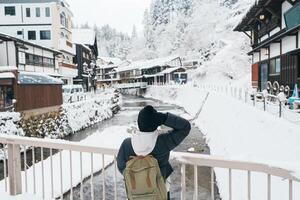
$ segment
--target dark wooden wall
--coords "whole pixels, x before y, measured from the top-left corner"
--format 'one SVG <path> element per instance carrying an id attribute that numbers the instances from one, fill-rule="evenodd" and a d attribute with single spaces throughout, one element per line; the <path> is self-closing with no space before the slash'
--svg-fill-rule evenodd
<path id="1" fill-rule="evenodd" d="M 297 83 L 297 73 L 298 61 L 297 56 L 293 55 L 283 55 L 281 58 L 281 70 L 279 83 L 284 85 L 288 85 L 293 88 L 295 83 Z"/>
<path id="2" fill-rule="evenodd" d="M 17 101 L 16 110 L 18 111 L 22 111 L 48 107 L 60 105 L 63 103 L 62 94 L 62 85 L 22 85 L 18 84 L 16 88 L 17 88 L 17 91 L 15 92 Z"/>

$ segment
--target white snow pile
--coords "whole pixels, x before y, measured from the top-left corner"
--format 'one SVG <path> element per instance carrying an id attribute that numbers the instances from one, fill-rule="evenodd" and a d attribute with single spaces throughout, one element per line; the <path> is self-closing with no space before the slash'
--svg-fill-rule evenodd
<path id="1" fill-rule="evenodd" d="M 11 196 L 7 193 L 5 191 L 1 191 L 0 189 L 0 195 L 2 200 L 40 200 L 44 199 L 41 197 L 36 196 L 38 195 L 27 194 L 23 194 L 15 196 Z"/>
<path id="2" fill-rule="evenodd" d="M 88 127 L 99 122 L 112 117 L 113 115 L 113 108 L 119 102 L 114 102 L 114 92 L 107 92 L 105 93 L 98 94 L 93 97 L 87 99 L 87 100 L 71 103 L 63 104 L 62 108 L 64 113 L 67 117 L 68 121 L 68 125 L 71 127 L 72 131 L 76 132 Z"/>
<path id="3" fill-rule="evenodd" d="M 203 109 L 198 118 L 194 121 L 196 124 L 206 136 L 212 155 L 219 156 L 229 159 L 262 163 L 286 169 L 293 171 L 295 176 L 300 178 L 300 162 L 299 158 L 300 152 L 300 148 L 299 144 L 300 136 L 299 132 L 300 126 L 292 123 L 284 119 L 279 119 L 278 116 L 274 116 L 235 99 L 218 94 L 210 93 L 208 99 L 204 105 Z M 148 91 L 147 96 L 184 107 L 193 116 L 200 108 L 207 92 L 190 86 L 151 86 Z M 247 172 L 237 171 L 233 170 L 233 199 L 247 199 Z M 252 173 L 252 198 L 257 200 L 266 199 L 267 191 L 267 176 L 264 174 Z M 288 181 L 276 177 L 272 177 L 272 199 L 279 200 L 288 198 Z M 228 170 L 217 169 L 215 170 L 221 195 L 223 199 L 228 199 Z M 300 199 L 300 183 L 294 183 L 294 199 Z"/>
<path id="4" fill-rule="evenodd" d="M 24 134 L 23 129 L 19 127 L 20 113 L 14 112 L 0 112 L 0 134 L 16 135 L 20 135 L 23 136 Z"/>

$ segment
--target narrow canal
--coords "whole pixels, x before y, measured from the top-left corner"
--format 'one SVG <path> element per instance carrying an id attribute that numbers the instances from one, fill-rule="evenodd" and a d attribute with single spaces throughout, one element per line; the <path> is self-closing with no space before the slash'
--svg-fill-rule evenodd
<path id="1" fill-rule="evenodd" d="M 169 112 L 180 115 L 186 114 L 182 108 L 172 105 L 166 104 L 156 100 L 141 97 L 131 96 L 123 96 L 122 110 L 113 118 L 100 123 L 95 126 L 70 137 L 69 139 L 73 141 L 79 141 L 98 131 L 102 131 L 111 126 L 118 126 L 134 124 L 136 122 L 138 113 L 141 108 L 147 105 L 151 105 L 161 112 Z M 202 133 L 193 125 L 190 135 L 186 139 L 176 150 L 185 152 L 189 149 L 194 148 L 197 153 L 209 154 L 210 152 Z M 198 170 L 199 190 L 198 199 L 203 200 L 211 199 L 210 194 L 211 189 L 210 182 L 210 168 L 204 167 L 199 167 Z M 180 199 L 181 184 L 180 165 L 172 160 L 172 164 L 175 170 L 171 177 L 171 199 Z M 105 178 L 106 195 L 106 199 L 110 200 L 114 199 L 114 166 L 110 166 L 105 172 L 106 180 Z M 194 173 L 192 165 L 186 168 L 187 186 L 187 195 L 186 199 L 192 199 L 194 192 Z M 95 199 L 102 199 L 103 186 L 102 183 L 102 173 L 95 174 L 93 183 L 94 185 L 94 191 Z M 118 173 L 117 181 L 118 195 L 118 199 L 126 199 L 126 197 L 123 180 L 122 176 Z M 91 196 L 91 188 L 90 179 L 85 179 L 83 186 L 84 199 L 89 200 Z M 74 199 L 80 199 L 80 185 L 74 188 Z M 66 194 L 64 199 L 70 199 L 70 194 Z M 218 196 L 217 187 L 215 186 L 216 196 Z M 165 126 L 164 129 L 168 129 Z"/>

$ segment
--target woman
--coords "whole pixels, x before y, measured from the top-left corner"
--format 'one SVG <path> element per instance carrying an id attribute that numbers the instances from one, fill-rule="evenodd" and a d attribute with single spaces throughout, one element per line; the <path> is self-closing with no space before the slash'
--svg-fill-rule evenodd
<path id="1" fill-rule="evenodd" d="M 164 113 L 158 112 L 151 106 L 147 106 L 139 112 L 138 119 L 138 127 L 139 131 L 132 138 L 128 138 L 124 140 L 119 150 L 117 158 L 118 166 L 119 171 L 123 174 L 127 162 L 134 156 L 143 156 L 152 155 L 158 162 L 161 173 L 164 179 L 167 183 L 167 190 L 168 188 L 169 177 L 174 170 L 169 162 L 170 152 L 180 144 L 188 135 L 191 129 L 191 125 L 187 120 L 175 115 L 168 113 Z M 160 125 L 164 125 L 173 129 L 163 134 L 158 134 L 157 129 Z M 168 192 L 168 197 L 170 200 L 170 195 Z"/>

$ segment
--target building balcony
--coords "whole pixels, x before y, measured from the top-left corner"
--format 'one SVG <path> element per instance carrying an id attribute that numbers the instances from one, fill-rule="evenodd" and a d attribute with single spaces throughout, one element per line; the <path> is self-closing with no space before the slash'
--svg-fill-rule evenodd
<path id="1" fill-rule="evenodd" d="M 280 27 L 280 21 L 277 19 L 275 18 L 271 20 L 268 24 L 264 25 L 263 24 L 261 28 L 258 32 L 258 37 L 260 38 L 267 34 L 277 27 Z"/>
<path id="2" fill-rule="evenodd" d="M 73 48 L 73 43 L 64 38 L 60 38 L 59 43 L 59 50 L 70 53 L 71 54 L 75 55 L 75 48 Z"/>

